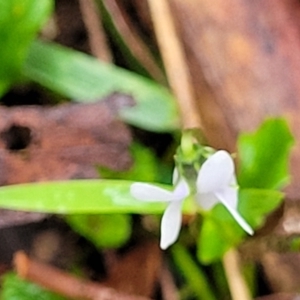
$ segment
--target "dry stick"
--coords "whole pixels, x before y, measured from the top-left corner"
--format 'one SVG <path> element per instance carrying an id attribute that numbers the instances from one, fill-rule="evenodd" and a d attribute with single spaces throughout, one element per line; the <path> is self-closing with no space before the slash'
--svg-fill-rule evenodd
<path id="1" fill-rule="evenodd" d="M 235 300 L 251 300 L 252 298 L 249 291 L 244 279 L 241 274 L 240 260 L 239 255 L 236 249 L 232 249 L 227 252 L 223 258 L 223 264 L 231 293 L 232 299 Z"/>
<path id="2" fill-rule="evenodd" d="M 31 281 L 47 289 L 60 294 L 66 297 L 74 299 L 99 300 L 150 300 L 149 298 L 125 294 L 118 292 L 113 289 L 94 282 L 86 281 L 80 279 L 70 275 L 69 274 L 49 265 L 31 259 L 22 251 L 20 251 L 15 254 L 14 259 L 15 268 L 19 276 L 24 279 Z"/>
<path id="3" fill-rule="evenodd" d="M 166 81 L 165 77 L 162 71 L 158 66 L 150 51 L 148 47 L 139 36 L 137 32 L 128 19 L 122 12 L 116 0 L 104 0 L 103 3 L 114 21 L 116 27 L 126 44 L 130 46 L 130 50 L 136 58 L 143 66 L 155 80 L 161 83 L 165 83 Z"/>
<path id="4" fill-rule="evenodd" d="M 79 0 L 81 10 L 83 19 L 88 33 L 91 51 L 94 56 L 103 61 L 108 62 L 112 62 L 112 57 L 111 53 L 107 44 L 106 38 L 101 22 L 100 14 L 98 12 L 98 8 L 93 0 Z"/>
<path id="5" fill-rule="evenodd" d="M 153 22 L 157 40 L 163 60 L 169 83 L 174 94 L 177 99 L 182 118 L 183 128 L 188 128 L 201 127 L 201 122 L 196 106 L 192 86 L 191 79 L 185 58 L 184 51 L 176 33 L 175 27 L 167 0 L 148 0 L 150 10 Z"/>
<path id="6" fill-rule="evenodd" d="M 186 128 L 197 127 L 201 127 L 201 121 L 196 109 L 195 105 L 190 76 L 185 59 L 183 50 L 176 33 L 169 6 L 167 0 L 148 0 L 156 35 L 167 74 L 170 85 L 178 101 L 182 116 L 183 127 Z M 251 299 L 247 286 L 242 276 L 238 261 L 238 254 L 235 250 L 231 250 L 223 257 L 223 263 L 229 284 L 232 296 L 234 300 L 247 300 Z"/>
<path id="7" fill-rule="evenodd" d="M 166 299 L 179 300 L 179 293 L 177 289 L 173 279 L 171 273 L 165 264 L 162 267 L 160 278 L 160 281 L 163 299 Z"/>

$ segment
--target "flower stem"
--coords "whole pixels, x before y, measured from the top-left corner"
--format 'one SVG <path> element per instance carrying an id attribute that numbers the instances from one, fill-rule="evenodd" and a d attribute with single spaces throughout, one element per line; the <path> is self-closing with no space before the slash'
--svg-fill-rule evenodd
<path id="1" fill-rule="evenodd" d="M 171 249 L 173 258 L 176 265 L 181 271 L 187 283 L 193 291 L 197 299 L 210 300 L 217 300 L 209 284 L 205 274 L 192 258 L 187 249 L 178 243 L 175 245 L 173 245 Z"/>
<path id="2" fill-rule="evenodd" d="M 186 59 L 181 41 L 180 41 L 177 33 L 175 27 L 172 14 L 167 0 L 148 0 L 148 2 L 159 47 L 170 86 L 174 94 L 177 99 L 182 118 L 183 128 L 190 128 L 201 127 L 201 121 L 197 109 L 195 101 L 194 92 L 192 86 L 191 77 L 186 63 Z"/>

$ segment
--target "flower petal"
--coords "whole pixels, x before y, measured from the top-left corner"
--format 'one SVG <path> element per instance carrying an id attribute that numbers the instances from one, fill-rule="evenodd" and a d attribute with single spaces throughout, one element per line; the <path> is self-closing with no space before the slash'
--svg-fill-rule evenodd
<path id="1" fill-rule="evenodd" d="M 248 234 L 253 235 L 254 231 L 253 230 L 250 226 L 241 216 L 235 208 L 234 208 L 230 205 L 228 203 L 224 198 L 222 193 L 218 193 L 217 191 L 216 195 L 220 200 L 225 207 L 226 207 L 233 217 L 237 222 Z"/>
<path id="2" fill-rule="evenodd" d="M 189 187 L 187 183 L 184 179 L 180 179 L 180 180 L 176 187 L 175 188 L 173 193 L 176 199 L 178 200 L 182 200 L 188 196 L 190 192 L 189 189 Z"/>
<path id="3" fill-rule="evenodd" d="M 170 202 L 170 203 L 166 209 L 162 218 L 161 225 L 161 236 L 160 245 L 161 249 L 165 250 L 166 249 L 177 240 L 180 230 L 181 226 L 182 216 L 181 211 L 182 201 L 176 201 L 174 202 Z"/>
<path id="4" fill-rule="evenodd" d="M 209 210 L 213 208 L 216 204 L 220 202 L 220 200 L 216 197 L 214 193 L 197 193 L 195 196 L 197 203 L 203 210 Z"/>
<path id="5" fill-rule="evenodd" d="M 200 169 L 197 179 L 197 189 L 199 193 L 207 193 L 214 192 L 225 187 L 229 185 L 234 175 L 234 164 L 232 158 L 229 153 L 223 150 L 219 150 L 208 158 L 203 164 Z"/>
<path id="6" fill-rule="evenodd" d="M 176 167 L 175 167 L 173 172 L 172 181 L 173 185 L 177 185 L 176 184 L 179 178 L 179 173 Z"/>
<path id="7" fill-rule="evenodd" d="M 217 193 L 222 195 L 222 199 L 224 199 L 228 205 L 230 205 L 233 209 L 237 209 L 238 203 L 238 189 L 236 186 L 232 185 L 229 186 L 221 190 L 217 191 Z"/>
<path id="8" fill-rule="evenodd" d="M 161 202 L 159 201 L 166 202 L 176 200 L 177 200 L 176 196 L 174 196 L 174 191 L 168 191 L 159 187 L 150 184 L 144 183 L 133 183 L 130 188 L 130 194 L 135 198 L 139 200 L 153 202 Z"/>

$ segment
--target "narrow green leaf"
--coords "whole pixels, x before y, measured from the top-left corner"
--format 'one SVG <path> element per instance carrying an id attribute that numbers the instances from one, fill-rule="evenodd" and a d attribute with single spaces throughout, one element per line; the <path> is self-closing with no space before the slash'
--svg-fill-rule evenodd
<path id="1" fill-rule="evenodd" d="M 90 56 L 58 45 L 36 41 L 32 45 L 23 70 L 25 75 L 30 79 L 69 98 L 79 101 L 93 101 L 98 100 L 112 93 L 116 92 L 128 94 L 132 96 L 136 102 L 135 106 L 121 110 L 120 115 L 125 121 L 133 125 L 152 131 L 170 131 L 178 128 L 179 121 L 175 101 L 169 92 L 163 87 L 148 79 L 110 64 L 104 63 Z"/>
<path id="2" fill-rule="evenodd" d="M 0 187 L 0 207 L 9 209 L 45 212 L 61 214 L 78 214 L 99 213 L 104 214 L 125 213 L 158 214 L 162 213 L 166 205 L 165 203 L 159 203 L 155 202 L 151 203 L 137 200 L 130 195 L 130 187 L 133 182 L 129 181 L 113 180 L 75 180 L 69 181 L 37 183 L 33 183 L 16 185 Z M 167 189 L 171 186 L 163 185 L 160 186 Z"/>
<path id="3" fill-rule="evenodd" d="M 186 281 L 188 285 L 194 293 L 193 294 L 199 299 L 208 300 L 212 300 L 216 299 L 212 288 L 207 280 L 207 277 L 205 273 L 201 268 L 201 267 L 197 265 L 189 253 L 184 247 L 177 243 L 176 245 L 172 246 L 171 251 L 172 251 L 172 255 L 176 265 L 180 270 Z"/>
<path id="4" fill-rule="evenodd" d="M 291 134 L 286 121 L 283 119 L 267 119 L 256 132 L 252 133 L 242 134 L 238 140 L 238 150 L 240 162 L 238 178 L 239 184 L 241 188 L 252 188 L 275 189 L 282 188 L 288 183 L 289 179 L 288 165 L 290 150 L 294 140 Z"/>
<path id="5" fill-rule="evenodd" d="M 39 30 L 51 14 L 53 7 L 53 0 L 41 0 L 37 1 L 33 0 L 25 0 L 21 1 L 17 0 L 6 0 L 0 2 L 0 38 L 1 42 L 0 53 L 0 60 L 1 64 L 0 73 L 0 96 L 6 91 L 13 82 L 19 79 L 21 68 L 28 51 L 29 46 Z"/>
<path id="6" fill-rule="evenodd" d="M 101 248 L 118 248 L 122 246 L 129 238 L 131 234 L 131 216 L 126 214 L 100 215 L 88 214 L 90 215 L 69 215 L 65 218 L 69 225 L 77 232 L 88 240 L 92 242 L 96 247 Z"/>

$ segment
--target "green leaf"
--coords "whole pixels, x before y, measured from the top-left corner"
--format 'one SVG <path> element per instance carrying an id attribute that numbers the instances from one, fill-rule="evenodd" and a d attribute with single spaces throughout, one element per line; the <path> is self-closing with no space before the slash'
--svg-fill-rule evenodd
<path id="1" fill-rule="evenodd" d="M 92 242 L 96 247 L 101 248 L 118 248 L 125 244 L 129 238 L 131 234 L 131 218 L 129 215 L 119 214 L 115 214 L 113 215 L 72 215 L 66 216 L 66 220 L 73 230 L 77 232 L 88 240 Z"/>
<path id="2" fill-rule="evenodd" d="M 21 279 L 20 277 L 13 273 L 9 273 L 2 277 L 2 281 L 1 300 L 15 300 L 13 299 L 22 300 L 31 300 L 35 299 L 44 300 L 61 300 L 66 299 L 61 296 L 45 290 L 37 285 Z"/>
<path id="3" fill-rule="evenodd" d="M 121 118 L 131 124 L 152 131 L 170 131 L 179 127 L 179 120 L 175 102 L 170 93 L 163 87 L 148 79 L 110 64 L 104 63 L 90 56 L 58 45 L 36 41 L 31 47 L 23 69 L 25 76 L 38 83 L 69 98 L 81 101 L 93 101 L 98 100 L 114 92 L 126 93 L 132 96 L 136 102 L 135 106 L 129 108 L 125 108 L 120 111 Z"/>
<path id="4" fill-rule="evenodd" d="M 236 222 L 231 215 L 223 205 L 218 204 L 208 213 L 204 217 L 203 223 L 197 242 L 197 256 L 200 262 L 204 264 L 211 263 L 219 259 L 232 247 L 238 244 L 244 234 L 243 231 Z"/>
<path id="5" fill-rule="evenodd" d="M 279 119 L 269 119 L 263 123 L 261 127 L 256 132 L 252 133 L 242 134 L 238 140 L 238 150 L 240 162 L 238 177 L 239 184 L 241 188 L 252 188 L 275 189 L 282 188 L 288 183 L 289 179 L 288 165 L 290 150 L 294 140 L 292 136 L 285 120 L 277 118 Z"/>
<path id="6" fill-rule="evenodd" d="M 6 0 L 0 2 L 0 38 L 1 42 L 0 53 L 0 61 L 1 65 L 0 72 L 0 96 L 6 91 L 13 82 L 19 79 L 22 65 L 27 54 L 29 46 L 39 30 L 51 14 L 53 7 L 53 0 L 41 0 L 37 1 L 33 0 L 25 0 L 21 1 L 17 0 Z"/>
<path id="7" fill-rule="evenodd" d="M 71 181 L 47 182 L 31 183 L 5 186 L 0 187 L 0 208 L 27 211 L 31 211 L 61 214 L 115 214 L 119 213 L 156 214 L 161 214 L 165 209 L 167 204 L 164 202 L 155 202 L 155 200 L 148 202 L 138 200 L 131 196 L 130 191 L 130 186 L 135 182 L 122 180 L 73 180 Z M 189 201 L 185 201 L 182 212 L 188 214 L 194 214 L 195 210 L 194 204 Z M 168 190 L 172 189 L 172 186 L 163 184 L 154 184 L 157 186 Z"/>
<path id="8" fill-rule="evenodd" d="M 222 257 L 225 252 L 230 249 L 231 243 L 228 242 L 225 236 L 223 236 L 223 232 L 220 229 L 219 225 L 215 223 L 213 219 L 209 218 L 205 218 L 197 242 L 197 256 L 200 262 L 207 264 L 212 262 Z"/>
<path id="9" fill-rule="evenodd" d="M 239 196 L 239 210 L 243 216 L 247 221 L 253 228 L 257 228 L 263 225 L 267 216 L 271 212 L 279 206 L 283 200 L 284 194 L 278 191 L 271 190 L 251 189 L 241 189 Z"/>
<path id="10" fill-rule="evenodd" d="M 232 247 L 236 246 L 246 234 L 223 205 L 219 204 L 204 216 L 203 224 L 201 230 L 197 243 L 197 251 L 198 259 L 203 263 L 207 264 L 215 261 L 219 259 Z M 283 193 L 273 190 L 251 189 L 241 189 L 239 195 L 239 204 L 238 209 L 243 218 L 247 221 L 252 228 L 256 229 L 264 224 L 266 216 L 273 210 L 278 207 L 283 199 Z"/>
<path id="11" fill-rule="evenodd" d="M 94 213 L 107 214 L 122 213 L 159 214 L 164 211 L 166 204 L 159 202 L 146 202 L 137 200 L 130 195 L 130 187 L 133 181 L 111 180 L 75 180 L 71 181 L 32 183 L 0 187 L 0 207 L 9 209 L 45 212 L 61 214 L 85 214 Z M 163 188 L 170 189 L 169 185 L 158 185 Z"/>
<path id="12" fill-rule="evenodd" d="M 176 243 L 178 244 L 173 245 L 171 249 L 172 256 L 174 261 L 180 272 L 185 279 L 188 285 L 193 292 L 193 299 L 196 295 L 197 299 L 210 300 L 215 300 L 216 298 L 214 293 L 214 289 L 213 289 L 208 281 L 208 278 L 204 271 L 201 267 L 197 265 L 193 258 L 187 250 L 180 243 Z"/>

